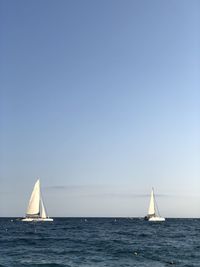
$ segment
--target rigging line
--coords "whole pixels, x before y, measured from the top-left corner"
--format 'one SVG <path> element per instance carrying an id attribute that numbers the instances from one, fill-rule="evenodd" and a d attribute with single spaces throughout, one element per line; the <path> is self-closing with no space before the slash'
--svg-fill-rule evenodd
<path id="1" fill-rule="evenodd" d="M 154 196 L 156 207 L 156 208 L 158 212 L 159 217 L 160 217 L 160 213 L 159 210 L 155 196 Z"/>

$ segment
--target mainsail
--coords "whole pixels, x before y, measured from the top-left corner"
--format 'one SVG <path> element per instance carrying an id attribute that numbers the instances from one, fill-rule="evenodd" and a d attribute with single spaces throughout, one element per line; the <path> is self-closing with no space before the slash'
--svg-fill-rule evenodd
<path id="1" fill-rule="evenodd" d="M 37 181 L 32 192 L 30 200 L 28 206 L 26 214 L 28 216 L 35 216 L 39 215 L 40 211 L 40 182 L 38 179 Z"/>
<path id="2" fill-rule="evenodd" d="M 155 215 L 155 207 L 154 194 L 153 187 L 151 193 L 149 208 L 148 211 L 148 215 L 150 216 Z"/>

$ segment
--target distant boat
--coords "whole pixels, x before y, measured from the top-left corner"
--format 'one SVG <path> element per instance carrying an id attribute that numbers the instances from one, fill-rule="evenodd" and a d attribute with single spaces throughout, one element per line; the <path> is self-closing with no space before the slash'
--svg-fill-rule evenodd
<path id="1" fill-rule="evenodd" d="M 151 194 L 149 207 L 148 211 L 148 215 L 144 217 L 146 218 L 143 219 L 150 221 L 165 221 L 165 218 L 161 217 L 158 210 L 158 207 L 156 212 L 155 200 L 154 189 L 152 188 Z"/>
<path id="2" fill-rule="evenodd" d="M 22 219 L 22 221 L 27 222 L 31 222 L 36 221 L 34 222 L 41 221 L 53 221 L 53 219 L 48 217 L 47 214 L 42 197 L 40 187 L 40 182 L 39 178 L 36 182 L 31 195 L 28 206 L 26 214 L 26 217 Z"/>

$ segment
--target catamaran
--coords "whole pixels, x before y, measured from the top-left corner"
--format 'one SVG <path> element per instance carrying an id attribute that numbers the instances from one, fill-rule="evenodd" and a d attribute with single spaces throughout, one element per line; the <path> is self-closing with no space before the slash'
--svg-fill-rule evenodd
<path id="1" fill-rule="evenodd" d="M 144 217 L 146 218 L 143 219 L 150 221 L 165 221 L 165 218 L 161 217 L 158 210 L 158 207 L 156 212 L 155 200 L 154 189 L 152 188 L 151 194 L 149 207 L 148 211 L 148 215 Z"/>
<path id="2" fill-rule="evenodd" d="M 26 214 L 26 217 L 21 220 L 25 222 L 42 221 L 53 221 L 53 219 L 48 217 L 47 214 L 42 197 L 40 187 L 40 181 L 39 178 L 36 182 L 31 195 L 28 206 Z"/>

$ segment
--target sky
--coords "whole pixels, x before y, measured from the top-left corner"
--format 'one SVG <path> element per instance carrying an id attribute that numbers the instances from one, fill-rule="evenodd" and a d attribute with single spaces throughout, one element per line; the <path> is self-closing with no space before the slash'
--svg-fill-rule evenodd
<path id="1" fill-rule="evenodd" d="M 152 0 L 83 0 L 44 0 L 26 1 L 2 0 L 0 4 L 0 188 L 0 216 L 24 216 L 30 195 L 37 177 L 41 179 L 42 191 L 49 215 L 54 216 L 144 216 L 147 212 L 151 187 L 154 186 L 161 215 L 168 217 L 200 217 L 200 40 L 200 2 L 196 0 L 170 0 L 166 1 Z"/>

